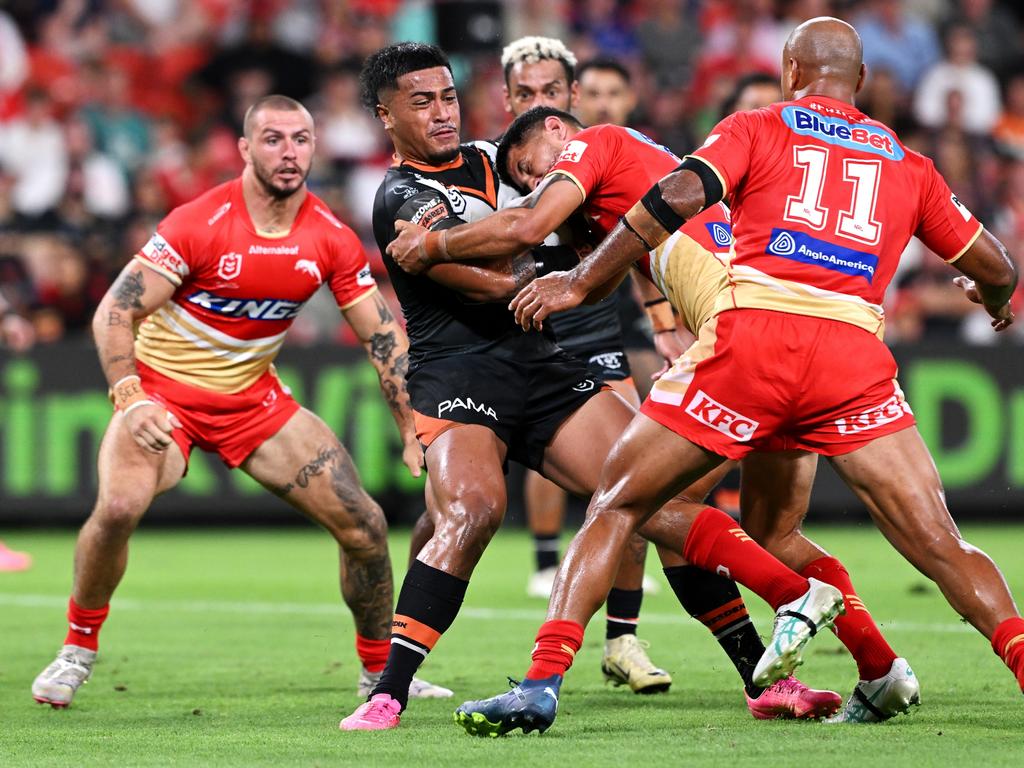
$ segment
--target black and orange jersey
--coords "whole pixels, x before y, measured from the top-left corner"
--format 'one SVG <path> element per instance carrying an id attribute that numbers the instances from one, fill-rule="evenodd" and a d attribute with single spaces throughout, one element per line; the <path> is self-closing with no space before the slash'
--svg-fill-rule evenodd
<path id="1" fill-rule="evenodd" d="M 410 340 L 410 372 L 426 361 L 459 354 L 485 353 L 514 358 L 534 359 L 550 355 L 555 345 L 539 333 L 524 333 L 516 324 L 506 302 L 488 303 L 473 302 L 457 292 L 434 281 L 426 274 L 412 275 L 405 272 L 386 254 L 387 245 L 396 237 L 394 223 L 399 220 L 410 221 L 430 229 L 443 229 L 482 219 L 498 210 L 503 188 L 490 159 L 480 148 L 464 144 L 453 161 L 435 167 L 404 160 L 388 170 L 375 198 L 373 213 L 374 235 L 403 311 Z"/>

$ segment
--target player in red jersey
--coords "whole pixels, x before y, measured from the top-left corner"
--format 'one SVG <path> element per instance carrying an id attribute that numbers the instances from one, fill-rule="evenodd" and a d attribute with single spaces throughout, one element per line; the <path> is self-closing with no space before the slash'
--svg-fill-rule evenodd
<path id="1" fill-rule="evenodd" d="M 733 205 L 734 255 L 717 317 L 703 327 L 697 342 L 658 385 L 607 461 L 585 525 L 566 555 L 534 656 L 533 676 L 566 670 L 572 657 L 549 639 L 591 617 L 612 577 L 606 563 L 616 558 L 628 533 L 650 516 L 658 501 L 729 458 L 739 458 L 755 450 L 811 451 L 827 456 L 848 485 L 862 498 L 879 528 L 904 556 L 939 585 L 950 604 L 988 638 L 1024 690 L 1024 624 L 999 570 L 985 554 L 963 541 L 944 504 L 941 482 L 895 379 L 895 363 L 879 337 L 883 326 L 879 301 L 907 242 L 914 234 L 966 276 L 957 280 L 970 298 L 986 307 L 998 332 L 1013 320 L 1008 302 L 1018 278 L 1004 247 L 958 202 L 930 161 L 903 146 L 889 128 L 869 119 L 852 105 L 865 76 L 860 38 L 848 23 L 821 17 L 798 26 L 782 52 L 784 103 L 726 118 L 697 152 L 652 188 L 593 254 L 575 269 L 529 285 L 514 302 L 521 322 L 542 321 L 546 314 L 570 306 L 672 234 L 686 220 L 728 195 Z M 839 720 L 881 719 L 912 690 L 913 672 L 896 663 L 882 679 L 860 681 Z"/>
<path id="2" fill-rule="evenodd" d="M 90 675 L 111 597 L 125 570 L 129 537 L 155 496 L 172 488 L 184 475 L 192 446 L 217 453 L 230 468 L 238 467 L 327 530 L 339 543 L 341 592 L 355 619 L 357 651 L 364 665 L 359 689 L 373 686 L 388 653 L 393 588 L 383 512 L 363 489 L 348 453 L 324 422 L 298 404 L 275 375 L 272 362 L 295 315 L 323 282 L 330 287 L 345 318 L 363 342 L 402 435 L 404 461 L 415 477 L 421 473 L 422 460 L 404 381 L 409 341 L 378 292 L 359 239 L 305 186 L 315 142 L 312 118 L 301 104 L 281 95 L 258 100 L 246 114 L 244 135 L 237 144 L 246 166 L 240 178 L 219 186 L 167 215 L 147 244 L 124 269 L 97 309 L 92 327 L 115 410 L 99 451 L 99 498 L 78 539 L 67 638 L 57 658 L 35 680 L 31 690 L 36 701 L 64 708 Z M 426 685 L 426 694 L 452 695 Z"/>
<path id="3" fill-rule="evenodd" d="M 609 125 L 584 128 L 569 113 L 541 107 L 514 121 L 499 149 L 499 169 L 518 186 L 534 190 L 529 207 L 503 212 L 476 224 L 447 231 L 445 238 L 446 257 L 452 260 L 487 247 L 492 255 L 517 253 L 528 240 L 545 236 L 582 204 L 593 226 L 604 236 L 652 183 L 678 165 L 679 158 L 635 131 Z M 846 596 L 848 616 L 837 618 L 837 631 L 857 661 L 863 677 L 883 676 L 896 658 L 857 596 L 841 563 L 802 535 L 798 524 L 808 506 L 817 458 L 812 454 L 787 457 L 787 461 L 799 464 L 786 473 L 804 481 L 796 488 L 777 486 L 772 479 L 777 458 L 760 456 L 746 460 L 748 509 L 756 525 L 765 516 L 763 511 L 785 506 L 797 523 L 785 537 L 765 537 L 768 549 L 795 570 L 812 574 L 840 588 Z M 686 222 L 668 242 L 641 257 L 636 266 L 670 298 L 689 329 L 695 334 L 711 315 L 716 296 L 725 286 L 725 267 L 731 239 L 728 209 L 720 202 Z M 405 227 L 406 231 L 392 246 L 394 256 L 411 269 L 420 269 L 427 259 L 424 230 Z M 701 503 L 707 488 L 731 465 L 725 462 L 697 487 L 686 490 L 685 495 Z M 749 677 L 744 674 L 751 710 L 757 712 Z M 698 515 L 703 507 L 695 503 L 692 514 Z"/>

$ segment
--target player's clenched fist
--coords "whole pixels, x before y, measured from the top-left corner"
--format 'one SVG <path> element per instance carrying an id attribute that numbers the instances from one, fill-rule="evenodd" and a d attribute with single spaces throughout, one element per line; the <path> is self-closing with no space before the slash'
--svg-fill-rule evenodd
<path id="1" fill-rule="evenodd" d="M 522 289 L 509 305 L 509 309 L 514 312 L 516 320 L 524 330 L 528 330 L 531 326 L 538 330 L 542 328 L 543 320 L 553 313 L 563 311 L 581 305 L 586 294 L 580 290 L 573 279 L 574 275 L 572 271 L 552 273 L 536 279 Z"/>
<path id="2" fill-rule="evenodd" d="M 985 304 L 977 288 L 974 280 L 964 276 L 954 278 L 954 283 L 962 289 L 969 300 L 974 303 L 983 305 L 986 310 L 992 318 L 991 324 L 994 330 L 998 332 L 1006 329 L 1013 323 L 1014 317 L 1009 301 L 998 307 L 993 307 Z"/>
<path id="3" fill-rule="evenodd" d="M 387 246 L 386 252 L 403 270 L 412 274 L 418 274 L 434 263 L 444 261 L 447 254 L 445 243 L 447 231 L 432 232 L 419 225 L 406 221 L 400 220 L 395 222 L 396 239 Z"/>
<path id="4" fill-rule="evenodd" d="M 171 432 L 176 428 L 183 428 L 180 422 L 172 413 L 161 406 L 154 403 L 141 403 L 136 407 L 132 408 L 125 412 L 124 417 L 126 426 L 136 443 L 149 453 L 160 454 L 170 446 L 172 442 Z"/>

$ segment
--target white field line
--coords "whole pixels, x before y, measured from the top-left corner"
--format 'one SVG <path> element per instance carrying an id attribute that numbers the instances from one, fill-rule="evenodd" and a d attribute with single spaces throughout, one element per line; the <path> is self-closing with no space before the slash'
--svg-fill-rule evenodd
<path id="1" fill-rule="evenodd" d="M 313 603 L 148 599 L 114 598 L 112 608 L 116 611 L 174 611 L 186 613 L 211 613 L 281 615 L 329 615 L 348 614 L 343 603 Z M 535 610 L 464 607 L 458 615 L 463 619 L 494 621 L 520 621 L 538 623 L 544 620 L 545 609 L 539 605 Z M 959 634 L 976 632 L 971 626 L 962 622 L 913 622 L 893 621 L 880 623 L 882 631 Z M 0 605 L 18 608 L 66 609 L 68 596 L 30 594 L 0 594 Z M 698 622 L 682 614 L 642 611 L 640 624 L 676 625 L 680 628 L 706 631 Z M 772 618 L 766 613 L 754 613 L 752 618 L 757 626 L 767 628 Z"/>

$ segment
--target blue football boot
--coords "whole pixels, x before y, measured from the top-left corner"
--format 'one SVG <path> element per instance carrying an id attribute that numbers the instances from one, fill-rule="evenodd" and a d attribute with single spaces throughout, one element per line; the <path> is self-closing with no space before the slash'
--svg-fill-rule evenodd
<path id="1" fill-rule="evenodd" d="M 453 720 L 471 735 L 497 737 L 519 728 L 526 734 L 536 730 L 542 733 L 551 726 L 557 713 L 559 689 L 563 678 L 559 674 L 540 680 L 525 680 L 521 683 L 509 678 L 511 690 L 488 699 L 464 702 L 453 714 Z"/>

